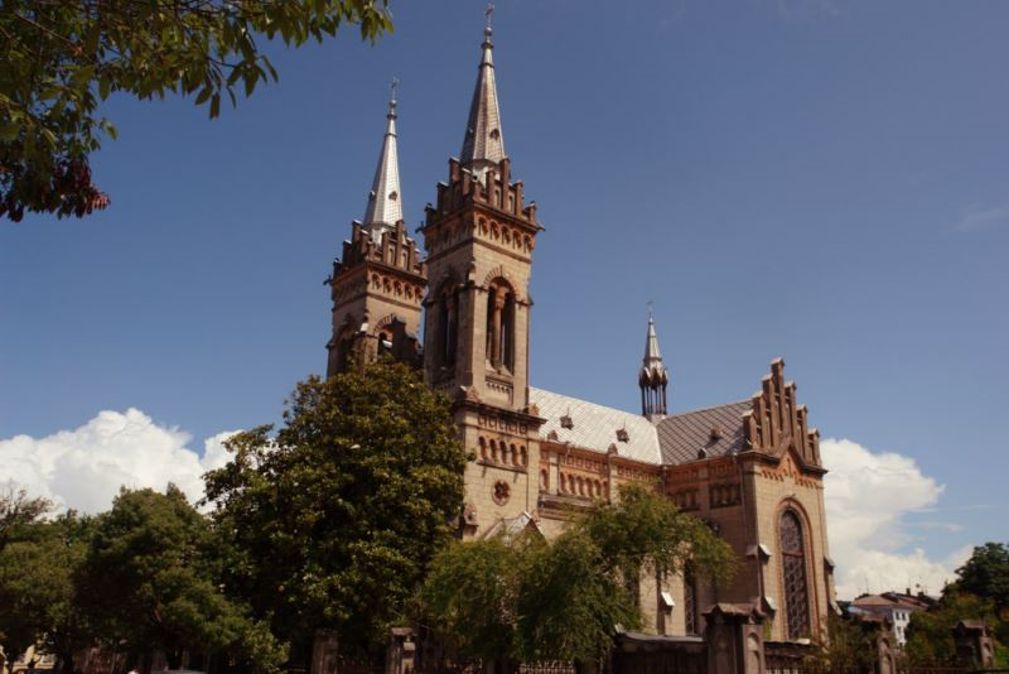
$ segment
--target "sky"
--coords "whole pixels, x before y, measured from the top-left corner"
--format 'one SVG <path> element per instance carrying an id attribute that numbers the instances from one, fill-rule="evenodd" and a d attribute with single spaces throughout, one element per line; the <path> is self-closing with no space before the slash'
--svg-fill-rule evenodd
<path id="1" fill-rule="evenodd" d="M 824 439 L 831 552 L 838 564 L 839 595 L 920 585 L 935 593 L 976 543 L 1006 539 L 1006 447 L 1001 428 L 1009 402 L 1009 39 L 1009 3 L 998 0 L 668 0 L 628 4 L 573 0 L 499 0 L 494 15 L 495 59 L 506 149 L 545 226 L 534 255 L 531 372 L 533 385 L 628 410 L 638 407 L 636 372 L 643 352 L 648 301 L 652 301 L 670 383 L 670 407 L 680 411 L 749 397 L 779 355 Z M 362 217 L 383 131 L 389 80 L 399 78 L 399 155 L 406 220 L 414 228 L 460 147 L 479 56 L 484 4 L 473 0 L 391 3 L 396 30 L 371 47 L 349 29 L 322 45 L 268 48 L 281 78 L 213 121 L 189 100 L 137 102 L 115 94 L 102 109 L 120 131 L 92 160 L 96 181 L 113 199 L 109 209 L 80 221 L 28 216 L 20 223 L 0 222 L 0 478 L 90 512 L 106 508 L 119 485 L 160 487 L 170 478 L 198 497 L 200 472 L 227 459 L 220 442 L 231 431 L 277 421 L 294 382 L 324 370 L 330 316 L 325 278 L 353 219 Z"/>

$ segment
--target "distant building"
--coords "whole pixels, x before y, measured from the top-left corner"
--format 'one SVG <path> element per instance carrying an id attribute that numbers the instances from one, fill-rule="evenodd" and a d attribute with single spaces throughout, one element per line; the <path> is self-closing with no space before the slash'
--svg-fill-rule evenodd
<path id="1" fill-rule="evenodd" d="M 450 159 L 447 180 L 439 183 L 422 225 L 424 256 L 404 221 L 398 162 L 395 91 L 390 102 L 383 144 L 363 220 L 356 221 L 328 280 L 332 303 L 332 331 L 328 346 L 330 375 L 384 354 L 423 368 L 429 385 L 451 396 L 460 437 L 474 457 L 465 470 L 466 504 L 459 532 L 466 539 L 534 527 L 550 538 L 561 530 L 572 508 L 585 508 L 616 498 L 618 486 L 635 481 L 655 485 L 681 508 L 707 521 L 738 553 L 740 568 L 732 583 L 718 588 L 687 571 L 683 576 L 641 579 L 639 602 L 650 632 L 657 635 L 701 634 L 705 609 L 719 602 L 751 606 L 766 616 L 767 637 L 779 641 L 817 639 L 825 634 L 828 612 L 834 610 L 833 565 L 828 555 L 819 436 L 778 358 L 753 396 L 704 409 L 680 412 L 667 394 L 670 375 L 661 356 L 655 322 L 648 318 L 642 367 L 633 375 L 641 391 L 641 413 L 615 409 L 563 394 L 532 387 L 529 379 L 532 253 L 543 229 L 505 150 L 496 84 L 491 29 L 487 27 L 460 157 Z M 776 301 L 775 285 L 790 282 L 787 262 L 766 250 L 766 273 L 740 292 L 789 323 L 789 310 Z M 587 198 L 606 199 L 605 185 L 586 185 Z M 592 339 L 573 327 L 566 339 Z M 557 231 L 554 236 L 573 237 L 578 233 Z M 572 110 L 586 111 L 573 100 Z"/>
<path id="2" fill-rule="evenodd" d="M 901 647 L 905 646 L 907 640 L 906 633 L 912 614 L 919 611 L 927 610 L 936 603 L 936 599 L 922 593 L 915 595 L 908 589 L 906 593 L 886 592 L 879 594 L 863 594 L 852 601 L 848 608 L 850 613 L 875 615 L 887 618 L 892 622 L 897 644 Z"/>

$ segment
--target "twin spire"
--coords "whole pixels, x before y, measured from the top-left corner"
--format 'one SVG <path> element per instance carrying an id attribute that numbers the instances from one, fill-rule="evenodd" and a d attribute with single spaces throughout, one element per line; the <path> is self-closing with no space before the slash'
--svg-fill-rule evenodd
<path id="1" fill-rule="evenodd" d="M 474 174 L 482 176 L 488 167 L 496 166 L 505 156 L 494 70 L 491 19 L 494 5 L 488 5 L 481 58 L 460 159 L 462 166 L 471 170 Z M 387 127 L 362 224 L 376 242 L 380 241 L 382 234 L 403 220 L 403 212 L 398 161 L 396 127 L 396 93 L 398 82 L 393 79 L 387 115 Z"/>
<path id="2" fill-rule="evenodd" d="M 394 79 L 391 84 L 391 89 L 387 115 L 387 126 L 378 163 L 370 192 L 363 224 L 376 242 L 381 240 L 382 233 L 395 227 L 403 218 L 398 161 L 396 126 L 396 93 L 398 81 Z"/>
<path id="3" fill-rule="evenodd" d="M 482 56 L 478 69 L 478 76 L 471 103 L 469 115 L 460 158 L 462 166 L 468 168 L 476 174 L 482 175 L 489 167 L 498 165 L 506 156 L 502 131 L 493 60 L 492 30 L 490 20 L 494 5 L 489 5 L 486 14 L 487 18 L 482 46 Z"/>

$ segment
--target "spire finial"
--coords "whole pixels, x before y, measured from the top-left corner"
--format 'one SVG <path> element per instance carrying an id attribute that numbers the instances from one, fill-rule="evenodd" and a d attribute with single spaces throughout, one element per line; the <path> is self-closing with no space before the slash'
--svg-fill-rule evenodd
<path id="1" fill-rule="evenodd" d="M 649 299 L 646 303 L 647 310 L 648 312 L 649 322 L 652 323 L 654 322 L 653 317 L 653 310 L 654 300 Z"/>
<path id="2" fill-rule="evenodd" d="M 642 396 L 642 413 L 648 417 L 662 416 L 667 413 L 666 398 L 666 389 L 668 382 L 668 372 L 663 363 L 654 322 L 653 311 L 653 301 L 649 300 L 646 304 L 648 308 L 649 317 L 647 326 L 645 351 L 639 376 L 639 384 Z"/>
<path id="3" fill-rule="evenodd" d="M 389 115 L 395 115 L 395 111 L 397 103 L 397 96 L 399 81 L 397 77 L 393 77 L 390 83 Z"/>
<path id="4" fill-rule="evenodd" d="M 489 1 L 485 10 L 485 26 L 484 31 L 485 37 L 489 40 L 492 33 L 492 17 L 495 7 L 493 3 Z"/>

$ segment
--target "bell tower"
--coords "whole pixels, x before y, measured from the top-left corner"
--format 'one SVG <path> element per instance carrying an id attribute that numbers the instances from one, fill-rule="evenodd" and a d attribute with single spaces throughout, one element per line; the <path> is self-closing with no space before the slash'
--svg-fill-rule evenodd
<path id="1" fill-rule="evenodd" d="M 332 335 L 327 345 L 328 355 L 327 377 L 388 353 L 394 359 L 420 366 L 420 353 L 418 339 L 422 300 L 426 285 L 426 270 L 415 242 L 409 235 L 404 222 L 398 163 L 396 127 L 396 83 L 394 79 L 388 108 L 386 130 L 363 221 L 353 221 L 350 241 L 344 241 L 341 258 L 334 261 L 332 276 L 325 282 L 330 286 L 332 303 Z"/>
<path id="2" fill-rule="evenodd" d="M 478 458 L 467 467 L 468 513 L 466 531 L 473 535 L 501 518 L 515 517 L 536 510 L 538 463 L 538 427 L 542 421 L 530 407 L 528 387 L 531 257 L 541 227 L 537 221 L 535 204 L 525 205 L 523 183 L 511 179 L 511 161 L 505 153 L 496 83 L 489 9 L 479 66 L 460 157 L 450 159 L 448 181 L 438 184 L 436 204 L 427 206 L 423 231 L 430 290 L 426 302 L 424 364 L 429 383 L 455 398 L 456 418 L 465 444 Z"/>

